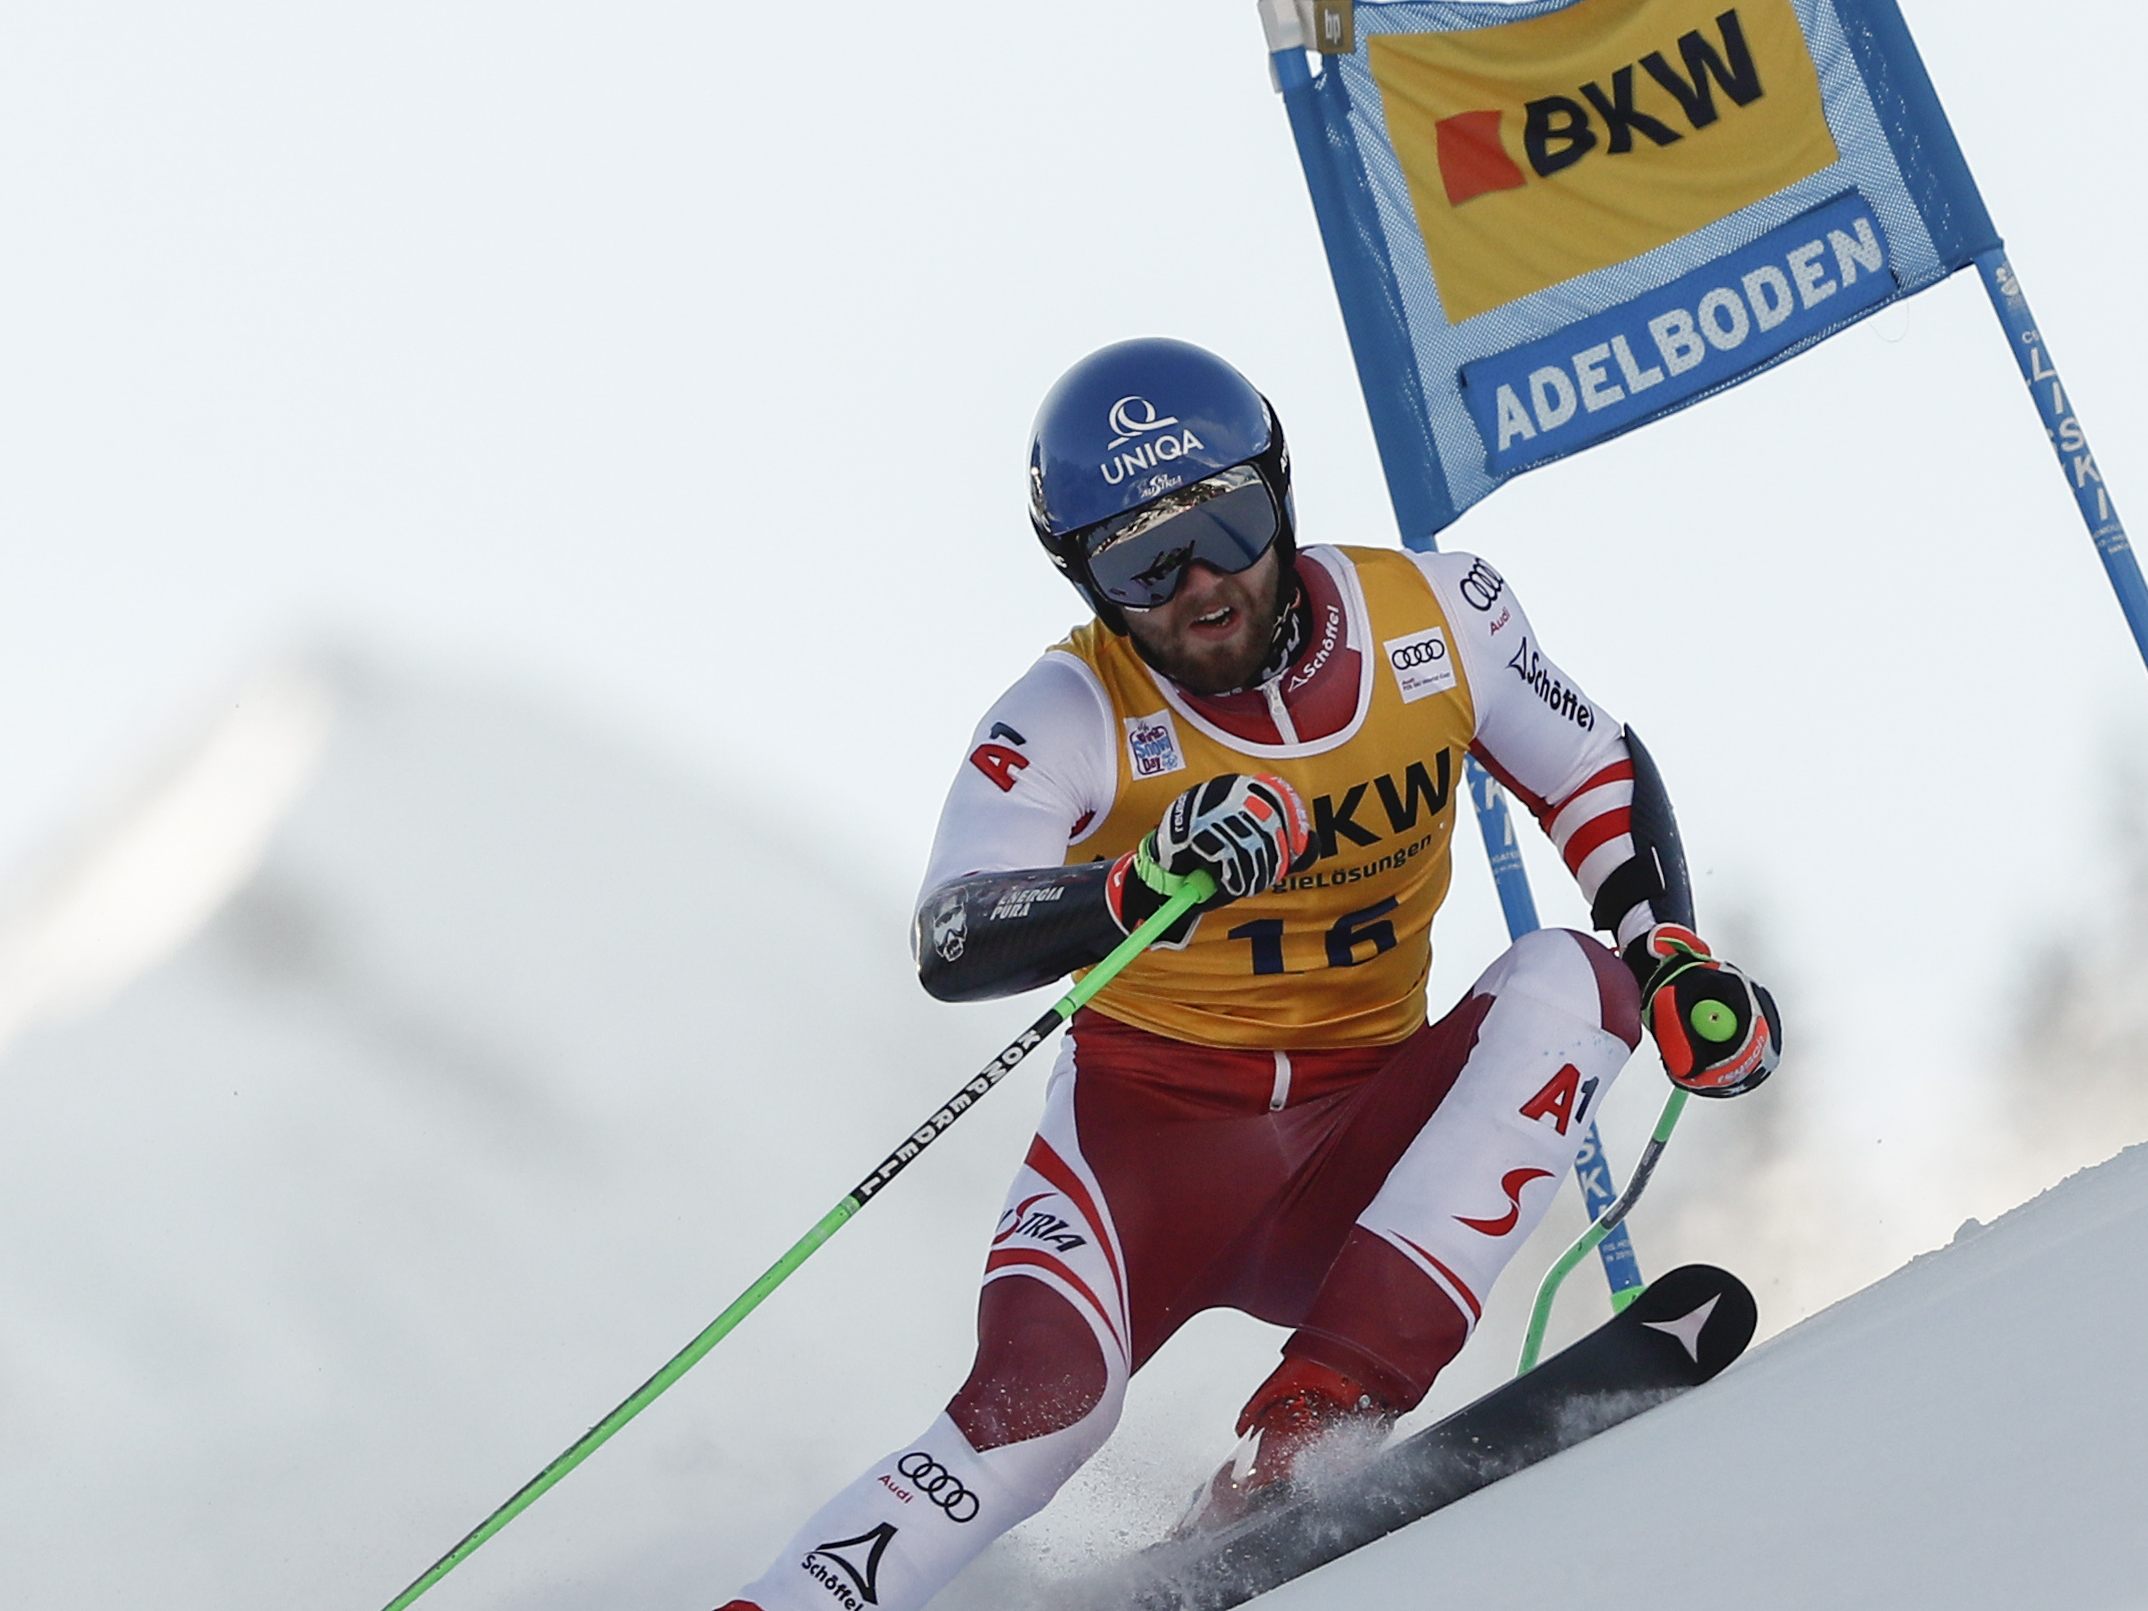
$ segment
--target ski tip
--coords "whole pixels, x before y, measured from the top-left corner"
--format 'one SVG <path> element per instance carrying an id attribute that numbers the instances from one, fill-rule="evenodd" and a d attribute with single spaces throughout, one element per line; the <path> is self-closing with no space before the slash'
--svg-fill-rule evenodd
<path id="1" fill-rule="evenodd" d="M 1714 1266 L 1695 1264 L 1672 1269 L 1649 1284 L 1621 1318 L 1665 1338 L 1665 1347 L 1683 1350 L 1695 1380 L 1707 1381 L 1739 1357 L 1750 1343 L 1757 1326 L 1757 1305 L 1750 1291 L 1735 1275 Z"/>

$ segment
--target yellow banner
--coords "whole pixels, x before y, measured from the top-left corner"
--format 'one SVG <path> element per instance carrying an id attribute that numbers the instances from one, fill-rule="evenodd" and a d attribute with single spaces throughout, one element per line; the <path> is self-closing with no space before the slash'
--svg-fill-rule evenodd
<path id="1" fill-rule="evenodd" d="M 1368 54 L 1447 316 L 1454 324 L 1538 290 L 1649 251 L 1787 187 L 1837 160 L 1815 72 L 1790 0 L 1583 0 L 1568 10 L 1461 32 L 1374 36 Z"/>

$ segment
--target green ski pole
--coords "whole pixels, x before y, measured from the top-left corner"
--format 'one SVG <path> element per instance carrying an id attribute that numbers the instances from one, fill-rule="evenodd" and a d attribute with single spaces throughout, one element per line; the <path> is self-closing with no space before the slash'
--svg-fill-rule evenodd
<path id="1" fill-rule="evenodd" d="M 648 1380 L 498 1508 L 392 1600 L 383 1611 L 402 1611 L 593 1453 L 695 1365 L 844 1224 L 1028 1055 L 1187 911 L 1213 894 L 1214 882 L 1205 871 L 1190 873 L 1183 887 L 953 1095 L 711 1323 Z"/>
<path id="2" fill-rule="evenodd" d="M 1551 1267 L 1540 1284 L 1517 1368 L 1517 1375 L 1525 1374 L 1537 1364 L 1554 1296 L 1568 1274 L 1626 1217 L 1645 1188 L 1669 1140 L 1690 1093 L 1677 1087 L 1668 1098 L 1651 1139 L 1637 1163 L 1625 1191 Z M 1642 1288 L 1636 1286 L 1613 1295 L 1614 1312 L 1621 1310 L 1639 1296 Z"/>

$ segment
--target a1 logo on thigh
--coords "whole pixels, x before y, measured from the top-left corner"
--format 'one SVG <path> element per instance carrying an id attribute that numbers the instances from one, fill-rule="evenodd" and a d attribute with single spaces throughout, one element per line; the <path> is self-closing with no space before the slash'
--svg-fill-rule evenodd
<path id="1" fill-rule="evenodd" d="M 1573 1124 L 1585 1120 L 1600 1081 L 1595 1076 L 1584 1080 L 1575 1065 L 1565 1064 L 1541 1089 L 1522 1104 L 1518 1111 L 1522 1117 L 1535 1121 L 1551 1119 L 1560 1135 L 1565 1136 Z"/>

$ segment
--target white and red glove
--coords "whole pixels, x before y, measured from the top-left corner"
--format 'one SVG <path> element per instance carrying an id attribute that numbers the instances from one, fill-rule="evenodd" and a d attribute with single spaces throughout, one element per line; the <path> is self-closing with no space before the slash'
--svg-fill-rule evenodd
<path id="1" fill-rule="evenodd" d="M 1274 888 L 1305 854 L 1310 843 L 1309 817 L 1297 792 L 1277 775 L 1222 774 L 1184 792 L 1171 803 L 1157 829 L 1114 865 L 1106 888 L 1113 918 L 1129 934 L 1177 893 L 1194 870 L 1206 870 L 1215 881 L 1216 893 L 1167 931 L 1158 944 L 1184 944 L 1201 911 Z"/>
<path id="2" fill-rule="evenodd" d="M 1713 957 L 1698 935 L 1679 924 L 1659 923 L 1629 949 L 1639 952 L 1635 967 L 1649 970 L 1643 988 L 1643 1015 L 1671 1080 L 1687 1091 L 1707 1097 L 1729 1097 L 1752 1090 L 1777 1068 L 1783 1031 L 1773 995 L 1734 966 Z"/>

